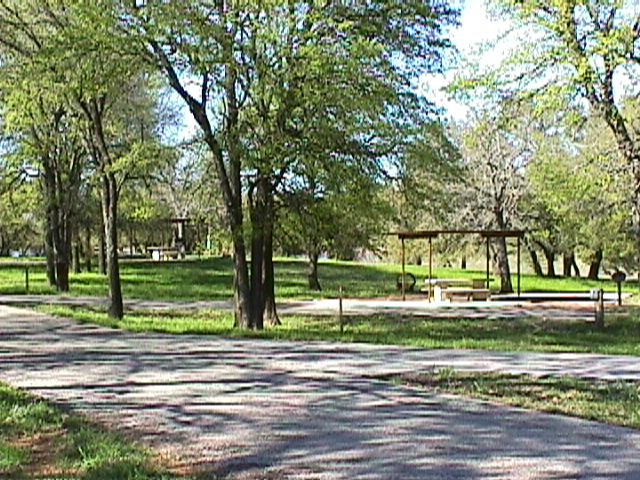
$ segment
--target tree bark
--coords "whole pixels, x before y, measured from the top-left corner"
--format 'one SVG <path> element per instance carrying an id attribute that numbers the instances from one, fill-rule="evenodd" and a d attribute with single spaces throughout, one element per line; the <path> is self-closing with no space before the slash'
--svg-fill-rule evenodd
<path id="1" fill-rule="evenodd" d="M 118 247 L 117 218 L 118 191 L 116 177 L 111 173 L 102 172 L 102 193 L 101 197 L 104 231 L 107 276 L 108 278 L 110 302 L 108 310 L 109 317 L 121 319 L 124 314 L 123 301 L 119 268 Z"/>
<path id="2" fill-rule="evenodd" d="M 503 237 L 495 238 L 496 242 L 496 260 L 501 283 L 500 293 L 512 293 L 513 289 L 511 281 L 511 277 L 506 242 L 506 238 Z"/>
<path id="3" fill-rule="evenodd" d="M 581 273 L 579 267 L 578 267 L 576 258 L 574 253 L 572 263 L 572 265 L 574 272 L 574 274 L 576 278 L 580 278 L 581 277 Z"/>
<path id="4" fill-rule="evenodd" d="M 602 249 L 597 249 L 590 263 L 588 275 L 588 279 L 593 280 L 598 280 L 599 276 L 599 273 L 603 257 L 603 253 Z"/>
<path id="5" fill-rule="evenodd" d="M 45 251 L 47 267 L 47 278 L 49 286 L 57 288 L 56 270 L 55 253 L 53 243 L 53 234 L 50 222 L 47 217 L 45 237 Z"/>
<path id="6" fill-rule="evenodd" d="M 552 278 L 556 276 L 555 269 L 555 254 L 554 249 L 550 247 L 541 242 L 536 242 L 542 250 L 545 257 L 546 262 L 547 266 L 547 271 L 546 276 Z"/>
<path id="7" fill-rule="evenodd" d="M 273 226 L 275 222 L 275 218 L 272 197 L 270 196 L 267 206 L 269 220 L 266 226 L 264 252 L 263 270 L 264 284 L 265 308 L 265 320 L 272 326 L 280 325 L 281 322 L 278 316 L 275 298 L 275 275 L 273 259 Z"/>
<path id="8" fill-rule="evenodd" d="M 308 285 L 309 289 L 316 291 L 321 291 L 322 289 L 318 277 L 318 263 L 319 255 L 316 249 L 311 249 L 308 254 L 309 259 L 308 268 Z"/>
<path id="9" fill-rule="evenodd" d="M 85 230 L 85 241 L 84 252 L 85 268 L 87 272 L 91 272 L 92 266 L 92 254 L 93 256 L 91 241 L 91 230 L 88 225 Z"/>
<path id="10" fill-rule="evenodd" d="M 99 230 L 98 260 L 98 269 L 102 275 L 107 275 L 106 256 L 105 227 L 104 219 L 101 210 L 101 227 Z"/>
<path id="11" fill-rule="evenodd" d="M 69 274 L 71 251 L 71 235 L 69 221 L 70 214 L 65 208 L 66 206 L 64 197 L 67 192 L 62 192 L 63 186 L 60 180 L 60 173 L 53 169 L 53 164 L 47 156 L 42 161 L 44 173 L 45 187 L 47 202 L 47 220 L 51 234 L 53 260 L 55 267 L 55 273 L 56 287 L 58 291 L 65 292 L 69 292 Z"/>
<path id="12" fill-rule="evenodd" d="M 101 182 L 101 202 L 104 233 L 106 266 L 109 289 L 109 304 L 108 313 L 111 318 L 121 319 L 124 314 L 123 302 L 119 269 L 117 220 L 118 212 L 118 200 L 119 192 L 117 178 L 114 172 L 110 170 L 113 164 L 103 129 L 103 111 L 106 100 L 102 98 L 98 99 L 94 98 L 87 102 L 82 104 L 84 110 L 91 123 L 91 137 L 95 156 L 98 162 Z"/>
<path id="13" fill-rule="evenodd" d="M 73 240 L 72 261 L 72 265 L 74 274 L 78 274 L 81 273 L 82 264 L 81 261 L 81 250 L 82 244 L 78 229 L 76 231 Z"/>
<path id="14" fill-rule="evenodd" d="M 569 278 L 572 276 L 572 267 L 574 260 L 574 254 L 575 253 L 572 252 L 568 253 L 564 253 L 563 256 L 563 276 Z"/>
<path id="15" fill-rule="evenodd" d="M 81 257 L 81 246 L 79 242 L 75 242 L 73 249 L 73 258 L 72 256 L 73 262 L 72 260 L 74 274 L 80 274 L 82 270 Z"/>
<path id="16" fill-rule="evenodd" d="M 69 292 L 69 281 L 70 259 L 70 246 L 61 244 L 56 250 L 56 267 L 57 287 L 58 291 L 65 292 Z"/>
<path id="17" fill-rule="evenodd" d="M 529 252 L 531 260 L 532 265 L 534 269 L 535 275 L 540 277 L 544 276 L 541 264 L 540 263 L 537 253 L 533 247 L 529 246 L 527 248 Z"/>

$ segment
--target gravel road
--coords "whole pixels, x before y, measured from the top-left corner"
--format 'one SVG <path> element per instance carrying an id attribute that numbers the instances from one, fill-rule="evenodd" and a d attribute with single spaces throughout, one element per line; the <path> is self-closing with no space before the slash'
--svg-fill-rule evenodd
<path id="1" fill-rule="evenodd" d="M 493 352 L 437 351 L 314 342 L 297 343 L 151 334 L 134 334 L 76 323 L 10 307 L 0 307 L 0 380 L 20 386 L 127 430 L 135 431 L 143 441 L 160 450 L 179 457 L 211 478 L 382 479 L 443 479 L 640 478 L 640 432 L 564 417 L 535 413 L 393 385 L 376 379 L 378 375 L 449 365 L 465 369 L 564 374 L 613 378 L 640 378 L 640 366 L 636 358 L 581 355 L 502 354 Z"/>

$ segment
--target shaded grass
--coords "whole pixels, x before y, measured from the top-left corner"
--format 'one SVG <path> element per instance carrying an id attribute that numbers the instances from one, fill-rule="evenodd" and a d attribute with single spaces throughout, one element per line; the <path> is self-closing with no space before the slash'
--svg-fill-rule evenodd
<path id="1" fill-rule="evenodd" d="M 203 334 L 301 341 L 317 340 L 397 345 L 427 348 L 477 349 L 505 351 L 586 352 L 609 354 L 640 355 L 640 307 L 625 307 L 607 312 L 606 328 L 600 332 L 591 324 L 580 321 L 562 320 L 547 321 L 536 318 L 503 319 L 493 318 L 483 319 L 441 318 L 383 315 L 349 317 L 343 333 L 335 317 L 283 316 L 281 325 L 259 332 L 234 329 L 232 314 L 228 312 L 214 311 L 183 312 L 179 311 L 149 312 L 139 311 L 127 312 L 121 321 L 110 319 L 105 312 L 67 306 L 41 306 L 40 311 L 89 323 L 136 332 L 158 332 L 176 334 Z"/>
<path id="2" fill-rule="evenodd" d="M 640 428 L 640 382 L 626 381 L 609 381 L 573 378 L 569 377 L 535 377 L 528 375 L 514 375 L 494 373 L 468 373 L 447 369 L 417 374 L 405 374 L 395 377 L 395 381 L 421 386 L 433 390 L 496 402 L 551 413 L 555 413 L 612 424 L 636 428 Z"/>
<path id="3" fill-rule="evenodd" d="M 233 270 L 232 261 L 226 257 L 165 262 L 121 261 L 121 275 L 124 298 L 164 300 L 219 300 L 232 298 Z M 315 292 L 308 289 L 306 263 L 301 260 L 280 258 L 275 260 L 276 294 L 279 299 L 306 299 L 336 297 L 341 285 L 347 297 L 357 298 L 397 296 L 396 279 L 401 270 L 399 265 L 328 261 L 321 262 L 319 274 L 323 292 Z M 598 281 L 570 278 L 543 278 L 530 275 L 522 275 L 522 291 L 567 292 L 587 292 L 592 288 L 603 288 L 610 291 L 615 290 L 615 285 L 609 280 Z M 105 297 L 108 293 L 106 278 L 96 272 L 89 273 L 71 274 L 71 295 Z M 23 268 L 2 266 L 0 261 L 0 293 L 25 294 L 25 273 Z M 54 294 L 54 290 L 47 285 L 45 267 L 32 267 L 29 273 L 29 292 L 36 294 Z M 441 278 L 484 278 L 486 272 L 480 271 L 453 269 L 434 269 L 434 276 Z M 417 276 L 419 288 L 423 285 L 429 270 L 423 266 L 408 266 L 407 271 Z M 495 290 L 500 286 L 494 281 L 491 286 Z M 515 288 L 515 275 L 513 281 Z"/>
<path id="4" fill-rule="evenodd" d="M 133 442 L 100 427 L 79 416 L 70 415 L 54 405 L 19 390 L 0 383 L 0 478 L 74 478 L 90 480 L 109 479 L 137 479 L 144 480 L 172 478 L 161 467 L 154 465 L 152 454 Z"/>

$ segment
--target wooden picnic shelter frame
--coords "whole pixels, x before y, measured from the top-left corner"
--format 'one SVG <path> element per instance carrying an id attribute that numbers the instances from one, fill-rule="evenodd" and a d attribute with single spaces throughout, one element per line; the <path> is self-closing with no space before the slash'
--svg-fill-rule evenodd
<path id="1" fill-rule="evenodd" d="M 445 229 L 443 230 L 427 230 L 398 232 L 396 233 L 402 244 L 402 275 L 401 280 L 402 298 L 404 301 L 406 297 L 405 278 L 405 240 L 428 239 L 429 245 L 429 300 L 431 296 L 432 264 L 432 241 L 440 235 L 448 234 L 463 235 L 479 235 L 485 239 L 486 243 L 486 273 L 487 289 L 490 278 L 490 240 L 493 238 L 517 238 L 517 294 L 520 298 L 521 290 L 520 286 L 521 272 L 521 240 L 524 236 L 525 232 L 522 230 L 505 230 L 451 229 Z"/>

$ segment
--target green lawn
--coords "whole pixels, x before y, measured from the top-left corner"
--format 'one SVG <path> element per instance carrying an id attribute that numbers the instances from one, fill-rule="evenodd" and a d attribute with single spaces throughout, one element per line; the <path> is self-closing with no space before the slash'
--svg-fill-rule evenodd
<path id="1" fill-rule="evenodd" d="M 525 375 L 512 375 L 492 373 L 465 373 L 448 369 L 418 374 L 404 374 L 394 378 L 394 381 L 412 385 L 418 385 L 427 389 L 506 404 L 551 413 L 555 413 L 640 429 L 640 383 L 629 381 L 607 381 L 561 377 L 547 377 L 541 378 Z"/>
<path id="2" fill-rule="evenodd" d="M 124 298 L 163 300 L 218 300 L 232 298 L 232 264 L 230 259 L 216 258 L 211 259 L 164 262 L 122 262 L 121 273 Z M 401 269 L 399 265 L 373 264 L 329 261 L 321 263 L 319 273 L 323 292 L 312 292 L 306 286 L 306 263 L 300 260 L 276 258 L 276 294 L 279 299 L 307 299 L 337 296 L 339 287 L 343 287 L 345 296 L 356 298 L 398 295 L 396 279 Z M 583 279 L 542 278 L 524 274 L 522 281 L 522 291 L 567 291 L 586 292 L 596 287 L 614 291 L 615 287 L 611 281 L 594 282 Z M 71 296 L 107 296 L 106 278 L 94 272 L 71 276 Z M 0 261 L 0 293 L 25 293 L 25 272 L 23 268 L 2 266 Z M 29 272 L 29 292 L 37 294 L 56 293 L 47 285 L 44 267 L 32 267 Z M 479 271 L 452 269 L 435 269 L 434 276 L 441 278 L 483 278 L 486 273 Z M 426 267 L 408 266 L 407 271 L 414 274 L 422 284 L 428 273 Z M 498 288 L 497 282 L 493 281 L 492 288 Z M 515 275 L 513 281 L 515 287 Z"/>
<path id="3" fill-rule="evenodd" d="M 180 312 L 127 312 L 121 321 L 111 319 L 103 312 L 63 306 L 42 306 L 39 310 L 52 314 L 75 319 L 81 322 L 91 323 L 138 332 L 150 331 L 177 334 L 204 334 L 234 336 L 247 336 L 268 339 L 299 340 L 319 340 L 401 345 L 425 348 L 458 348 L 509 351 L 584 352 L 636 355 L 640 357 L 640 307 L 629 307 L 608 311 L 603 332 L 596 330 L 592 324 L 576 321 L 548 321 L 533 318 L 511 319 L 440 319 L 386 315 L 350 318 L 342 333 L 335 317 L 283 316 L 281 326 L 265 328 L 261 333 L 234 329 L 231 313 L 216 311 Z"/>
<path id="4" fill-rule="evenodd" d="M 71 415 L 45 401 L 21 391 L 0 383 L 0 478 L 58 478 L 96 480 L 118 479 L 143 480 L 176 478 L 168 475 L 151 453 L 128 439 L 110 432 L 78 416 Z"/>

